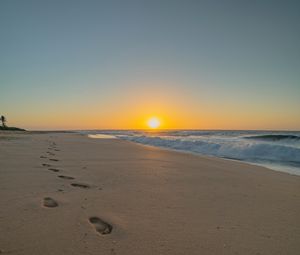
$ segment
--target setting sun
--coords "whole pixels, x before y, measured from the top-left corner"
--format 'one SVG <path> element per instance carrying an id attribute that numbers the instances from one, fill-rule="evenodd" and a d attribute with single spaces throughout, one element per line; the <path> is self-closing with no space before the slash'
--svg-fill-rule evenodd
<path id="1" fill-rule="evenodd" d="M 149 127 L 150 128 L 155 129 L 159 127 L 160 125 L 160 120 L 158 118 L 154 117 L 153 117 L 149 119 L 147 123 Z"/>

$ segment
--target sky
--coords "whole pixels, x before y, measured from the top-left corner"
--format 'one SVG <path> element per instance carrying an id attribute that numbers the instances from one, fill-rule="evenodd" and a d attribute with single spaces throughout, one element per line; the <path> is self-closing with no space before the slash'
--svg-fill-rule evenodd
<path id="1" fill-rule="evenodd" d="M 145 128 L 148 119 L 155 115 L 161 122 L 161 128 L 188 129 L 247 129 L 300 130 L 300 1 L 212 0 L 208 1 L 194 0 L 97 0 L 35 0 L 1 0 L 0 8 L 0 114 L 5 115 L 9 126 L 17 126 L 32 130 L 59 129 L 128 129 Z"/>

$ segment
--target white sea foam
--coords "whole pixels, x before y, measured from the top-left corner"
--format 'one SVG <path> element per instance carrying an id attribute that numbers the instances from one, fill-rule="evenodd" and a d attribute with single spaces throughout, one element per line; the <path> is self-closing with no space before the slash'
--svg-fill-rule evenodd
<path id="1" fill-rule="evenodd" d="M 116 139 L 116 136 L 105 134 L 90 134 L 88 135 L 90 138 L 105 139 Z"/>

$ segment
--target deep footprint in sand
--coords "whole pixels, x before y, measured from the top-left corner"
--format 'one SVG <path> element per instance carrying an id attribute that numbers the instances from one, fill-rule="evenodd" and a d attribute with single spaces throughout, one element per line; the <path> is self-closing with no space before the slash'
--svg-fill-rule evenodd
<path id="1" fill-rule="evenodd" d="M 90 186 L 86 184 L 78 183 L 72 183 L 71 186 L 76 187 L 87 189 L 91 187 Z"/>
<path id="2" fill-rule="evenodd" d="M 60 161 L 57 159 L 48 159 L 51 161 Z"/>
<path id="3" fill-rule="evenodd" d="M 53 168 L 49 168 L 48 170 L 54 172 L 60 172 L 60 170 L 58 169 Z"/>
<path id="4" fill-rule="evenodd" d="M 58 204 L 55 200 L 50 197 L 45 197 L 43 201 L 43 205 L 46 207 L 53 208 L 53 207 L 57 207 L 58 205 Z"/>
<path id="5" fill-rule="evenodd" d="M 76 179 L 74 177 L 62 175 L 59 175 L 58 177 L 63 179 L 67 179 L 69 180 Z"/>
<path id="6" fill-rule="evenodd" d="M 49 164 L 42 164 L 42 166 L 48 167 L 52 166 Z"/>
<path id="7" fill-rule="evenodd" d="M 110 234 L 112 230 L 113 226 L 108 223 L 97 217 L 90 217 L 89 220 L 90 223 L 93 224 L 97 232 L 103 235 Z"/>

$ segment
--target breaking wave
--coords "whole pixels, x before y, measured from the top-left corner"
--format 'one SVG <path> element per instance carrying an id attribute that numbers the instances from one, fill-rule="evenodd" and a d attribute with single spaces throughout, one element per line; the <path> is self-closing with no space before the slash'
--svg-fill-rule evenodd
<path id="1" fill-rule="evenodd" d="M 131 136 L 121 136 L 122 139 L 128 140 L 139 143 L 162 147 L 185 151 L 189 151 L 206 155 L 243 160 L 247 160 L 260 161 L 264 160 L 284 162 L 300 163 L 300 149 L 283 145 L 276 145 L 265 143 L 250 143 L 238 141 L 217 141 L 215 138 L 210 141 L 192 140 L 175 139 L 164 137 Z"/>

